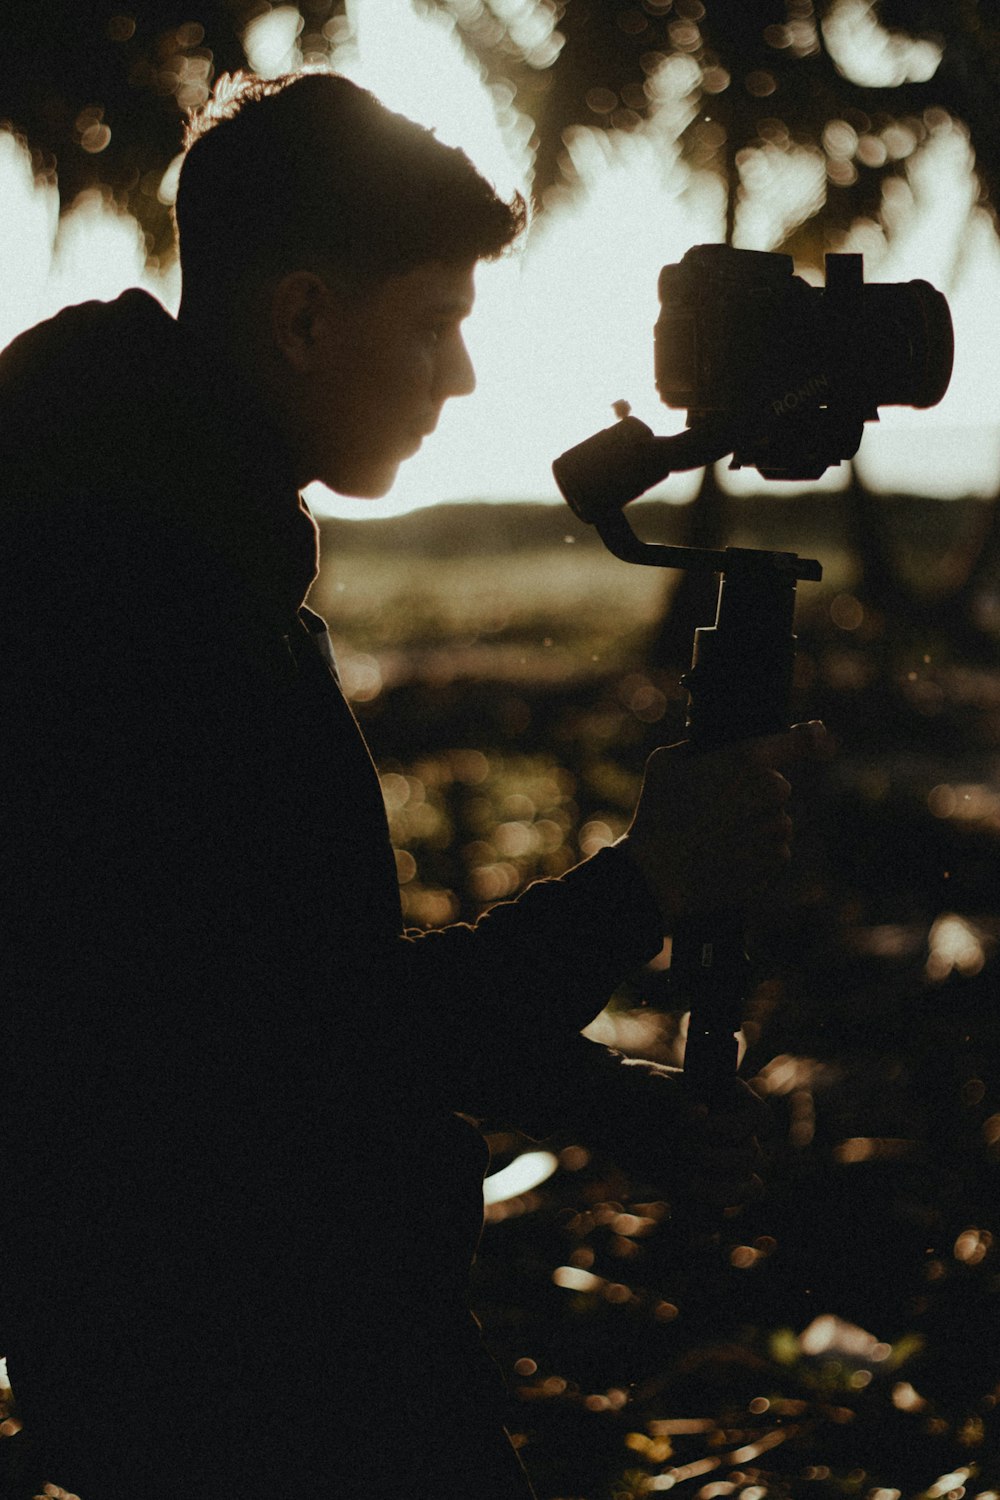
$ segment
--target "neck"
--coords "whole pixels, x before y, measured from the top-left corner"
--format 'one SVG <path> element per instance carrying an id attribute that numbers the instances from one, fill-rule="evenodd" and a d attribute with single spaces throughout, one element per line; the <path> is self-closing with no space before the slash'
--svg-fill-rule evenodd
<path id="1" fill-rule="evenodd" d="M 303 466 L 295 461 L 299 447 L 294 416 L 295 406 L 288 398 L 288 371 L 278 367 L 273 351 L 260 335 L 260 319 L 257 310 L 246 307 L 242 315 L 212 306 L 208 308 L 182 300 L 177 318 L 190 368 L 197 371 L 199 384 L 218 393 L 220 408 L 230 414 L 235 426 L 246 424 L 268 432 L 282 454 L 300 489 L 314 476 L 300 471 Z"/>

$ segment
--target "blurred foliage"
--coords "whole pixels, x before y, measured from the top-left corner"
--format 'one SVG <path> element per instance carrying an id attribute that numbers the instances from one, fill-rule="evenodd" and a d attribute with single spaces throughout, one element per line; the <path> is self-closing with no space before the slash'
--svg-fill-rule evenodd
<path id="1" fill-rule="evenodd" d="M 611 3 L 575 2 L 562 7 L 561 26 L 567 38 L 541 129 L 540 181 L 543 185 L 557 174 L 546 164 L 563 130 L 576 121 L 602 119 L 621 129 L 650 107 L 644 81 L 664 55 L 681 53 L 700 66 L 699 104 L 683 137 L 688 157 L 699 166 L 723 172 L 735 182 L 739 153 L 749 147 L 786 146 L 790 141 L 824 151 L 828 165 L 828 200 L 807 233 L 822 229 L 827 242 L 861 215 L 877 217 L 884 178 L 899 170 L 900 154 L 873 144 L 891 123 L 903 122 L 916 141 L 926 132 L 928 112 L 940 108 L 964 121 L 971 131 L 985 185 L 995 203 L 1000 163 L 1000 138 L 995 103 L 1000 57 L 1000 12 L 994 3 L 971 4 L 966 0 L 920 0 L 846 6 L 835 0 L 646 0 Z M 829 25 L 839 11 L 856 28 L 870 10 L 887 30 L 941 47 L 941 63 L 926 81 L 902 79 L 872 87 L 853 82 L 836 62 Z M 831 121 L 843 122 L 853 134 L 853 149 L 845 154 L 826 132 Z M 795 250 L 807 253 L 807 235 Z"/>
<path id="2" fill-rule="evenodd" d="M 167 0 L 142 0 L 141 5 L 89 0 L 67 6 L 59 0 L 35 0 L 25 5 L 2 0 L 0 11 L 0 115 L 29 141 L 38 174 L 58 179 L 61 199 L 67 205 L 88 188 L 101 187 L 135 215 L 146 232 L 150 253 L 163 256 L 173 247 L 169 207 L 158 197 L 162 175 L 179 149 L 183 111 L 205 101 L 217 73 L 246 66 L 237 30 L 256 7 L 244 0 L 197 0 L 182 6 Z"/>
<path id="3" fill-rule="evenodd" d="M 686 57 L 697 69 L 691 117 L 682 140 L 691 162 L 737 182 L 741 151 L 805 145 L 824 154 L 828 169 L 828 199 L 794 243 L 797 253 L 816 260 L 822 246 L 861 215 L 878 218 L 882 188 L 942 113 L 963 120 L 971 132 L 986 195 L 996 202 L 1000 162 L 1000 125 L 994 103 L 1000 76 L 1000 9 L 994 0 L 883 0 L 873 9 L 890 37 L 917 38 L 942 54 L 930 77 L 900 75 L 871 87 L 847 78 L 831 42 L 838 17 L 857 27 L 870 7 L 856 0 L 536 0 L 516 5 L 488 0 L 420 0 L 450 15 L 490 79 L 512 89 L 518 106 L 536 123 L 535 195 L 539 203 L 571 173 L 564 147 L 566 132 L 579 125 L 627 130 L 642 122 L 656 102 L 648 80 L 666 56 Z M 157 257 L 170 252 L 169 214 L 159 195 L 160 178 L 179 148 L 182 115 L 205 100 L 218 74 L 247 65 L 240 38 L 248 23 L 273 7 L 265 0 L 51 0 L 0 0 L 0 117 L 26 136 L 41 174 L 57 175 L 64 204 L 86 188 L 100 185 L 137 216 Z M 350 13 L 344 0 L 300 0 L 300 49 L 312 64 L 330 60 Z"/>

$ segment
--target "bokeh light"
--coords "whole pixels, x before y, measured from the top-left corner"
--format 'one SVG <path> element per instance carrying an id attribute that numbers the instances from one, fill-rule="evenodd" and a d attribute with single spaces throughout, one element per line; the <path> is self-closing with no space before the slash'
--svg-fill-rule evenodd
<path id="1" fill-rule="evenodd" d="M 484 1182 L 484 1204 L 491 1206 L 529 1192 L 549 1179 L 559 1166 L 559 1159 L 550 1151 L 530 1151 L 523 1153 L 502 1169 L 487 1176 Z"/>
<path id="2" fill-rule="evenodd" d="M 935 75 L 942 58 L 942 47 L 935 38 L 910 36 L 903 32 L 888 30 L 878 22 L 876 7 L 871 0 L 835 0 L 824 17 L 823 26 L 824 41 L 839 69 L 854 83 L 863 87 L 890 88 L 909 82 L 927 82 Z"/>

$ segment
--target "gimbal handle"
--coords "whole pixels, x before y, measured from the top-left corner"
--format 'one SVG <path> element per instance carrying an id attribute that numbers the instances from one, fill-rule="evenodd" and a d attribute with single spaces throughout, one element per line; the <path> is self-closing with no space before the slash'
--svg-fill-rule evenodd
<path id="1" fill-rule="evenodd" d="M 691 670 L 684 679 L 690 700 L 687 724 L 693 749 L 706 751 L 732 742 L 784 732 L 788 727 L 795 652 L 794 617 L 796 579 L 821 577 L 819 562 L 787 553 L 730 548 L 723 555 L 716 625 L 696 630 Z M 692 916 L 679 925 L 672 942 L 670 985 L 679 1006 L 690 1010 L 684 1069 L 697 1094 L 710 1100 L 723 1092 L 737 1071 L 738 1051 L 736 1035 L 741 1026 L 749 973 L 744 941 L 745 914 L 728 910 Z"/>
<path id="2" fill-rule="evenodd" d="M 795 648 L 794 617 L 796 581 L 821 579 L 820 562 L 793 553 L 739 548 L 716 550 L 669 546 L 640 541 L 621 512 L 624 505 L 676 468 L 700 466 L 733 450 L 733 427 L 707 424 L 674 438 L 656 438 L 637 418 L 627 417 L 561 456 L 552 466 L 561 490 L 579 517 L 594 526 L 611 552 L 629 563 L 715 572 L 721 577 L 715 626 L 696 629 L 691 671 L 683 678 L 690 700 L 687 725 L 693 750 L 707 751 L 740 740 L 784 732 L 788 727 Z M 719 911 L 687 919 L 672 936 L 671 987 L 690 1014 L 684 1073 L 703 1097 L 721 1094 L 737 1071 L 737 1032 L 741 1025 L 749 967 L 744 945 L 744 915 L 737 911 Z"/>

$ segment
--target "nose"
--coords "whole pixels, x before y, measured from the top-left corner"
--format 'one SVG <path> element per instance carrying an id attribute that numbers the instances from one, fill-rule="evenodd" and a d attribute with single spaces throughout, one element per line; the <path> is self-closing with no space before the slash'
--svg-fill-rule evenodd
<path id="1" fill-rule="evenodd" d="M 455 337 L 449 341 L 439 369 L 438 388 L 442 400 L 470 394 L 475 390 L 476 384 L 475 370 L 463 338 L 457 331 Z"/>

